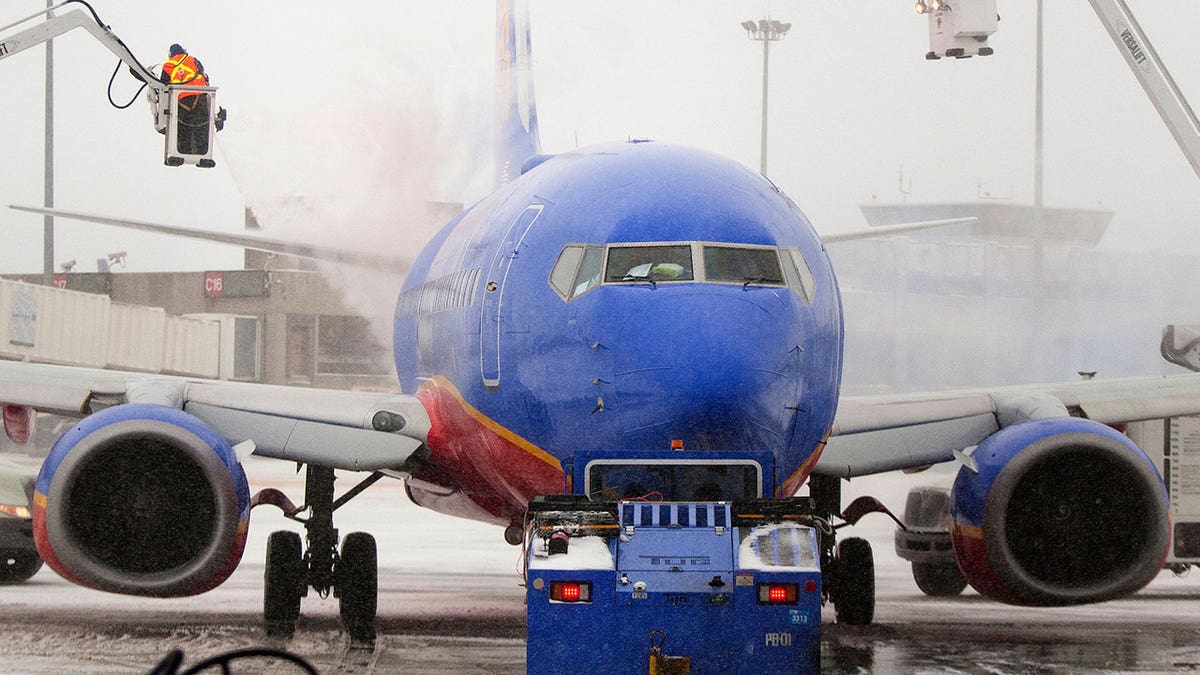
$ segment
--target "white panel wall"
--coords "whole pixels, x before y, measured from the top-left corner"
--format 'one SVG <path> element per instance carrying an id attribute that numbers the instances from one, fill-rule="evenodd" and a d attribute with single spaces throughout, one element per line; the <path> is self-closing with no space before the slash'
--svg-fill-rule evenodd
<path id="1" fill-rule="evenodd" d="M 108 344 L 107 367 L 113 369 L 157 372 L 162 368 L 164 356 L 164 332 L 167 319 L 165 309 L 112 302 L 108 330 Z"/>
<path id="2" fill-rule="evenodd" d="M 215 378 L 219 375 L 221 326 L 214 321 L 171 316 L 166 318 L 165 329 L 163 336 L 163 351 L 162 372 L 166 373 L 209 378 Z"/>
<path id="3" fill-rule="evenodd" d="M 108 296 L 91 294 L 0 279 L 0 358 L 15 359 L 96 367 L 105 367 L 109 339 L 108 326 L 111 302 Z"/>
<path id="4" fill-rule="evenodd" d="M 221 352 L 221 324 L 212 320 L 168 316 L 162 308 L 114 303 L 106 296 L 0 279 L 0 358 L 27 361 L 146 372 L 158 372 L 216 379 L 220 374 Z"/>

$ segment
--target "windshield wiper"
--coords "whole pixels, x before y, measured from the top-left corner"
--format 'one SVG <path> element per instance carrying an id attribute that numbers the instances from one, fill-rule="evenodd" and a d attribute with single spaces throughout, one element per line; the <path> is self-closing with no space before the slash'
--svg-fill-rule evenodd
<path id="1" fill-rule="evenodd" d="M 776 284 L 781 283 L 781 280 L 767 277 L 763 277 L 744 277 L 743 288 L 747 288 L 751 284 L 769 283 Z"/>
<path id="2" fill-rule="evenodd" d="M 645 275 L 638 275 L 626 274 L 620 281 L 640 281 L 649 282 L 651 286 L 656 288 L 656 282 L 649 274 Z"/>

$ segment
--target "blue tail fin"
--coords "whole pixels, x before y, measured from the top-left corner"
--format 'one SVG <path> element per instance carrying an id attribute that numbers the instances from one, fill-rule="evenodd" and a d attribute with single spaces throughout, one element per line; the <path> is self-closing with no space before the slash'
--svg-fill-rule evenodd
<path id="1" fill-rule="evenodd" d="M 526 0 L 497 0 L 496 69 L 496 99 L 494 175 L 496 188 L 518 176 L 523 162 L 530 157 L 541 152 L 531 65 L 531 46 L 528 5 Z"/>

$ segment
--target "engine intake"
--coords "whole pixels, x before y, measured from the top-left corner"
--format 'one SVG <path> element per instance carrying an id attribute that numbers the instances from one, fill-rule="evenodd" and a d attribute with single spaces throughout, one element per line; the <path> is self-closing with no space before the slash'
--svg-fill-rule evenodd
<path id="1" fill-rule="evenodd" d="M 101 411 L 82 420 L 57 441 L 43 465 L 36 484 L 34 516 L 35 541 L 44 560 L 61 575 L 88 587 L 119 593 L 163 597 L 194 595 L 223 583 L 240 560 L 246 537 L 250 505 L 249 490 L 245 475 L 228 443 L 202 421 L 176 408 L 147 404 L 127 404 Z"/>
<path id="2" fill-rule="evenodd" d="M 979 470 L 960 469 L 951 496 L 952 539 L 957 563 L 970 584 L 982 594 L 1012 604 L 1046 606 L 1078 604 L 1108 600 L 1133 593 L 1152 580 L 1164 563 L 1169 543 L 1169 511 L 1167 491 L 1153 463 L 1135 443 L 1106 425 L 1080 418 L 1053 418 L 1028 421 L 1001 430 L 984 441 L 973 455 Z"/>

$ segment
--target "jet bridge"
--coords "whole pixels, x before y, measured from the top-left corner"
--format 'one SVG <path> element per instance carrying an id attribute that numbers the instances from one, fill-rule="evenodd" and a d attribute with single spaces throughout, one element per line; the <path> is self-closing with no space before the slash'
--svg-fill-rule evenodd
<path id="1" fill-rule="evenodd" d="M 216 104 L 216 88 L 164 83 L 136 59 L 123 41 L 104 25 L 92 7 L 81 0 L 66 0 L 0 28 L 0 61 L 77 28 L 83 28 L 124 63 L 132 74 L 144 83 L 151 108 L 155 129 L 164 135 L 164 163 L 169 166 L 193 165 L 206 168 L 216 166 L 213 157 L 214 133 L 223 126 L 224 112 Z M 82 4 L 87 10 L 75 9 L 56 16 L 53 12 L 69 4 Z M 32 24 L 18 31 L 18 27 Z"/>

